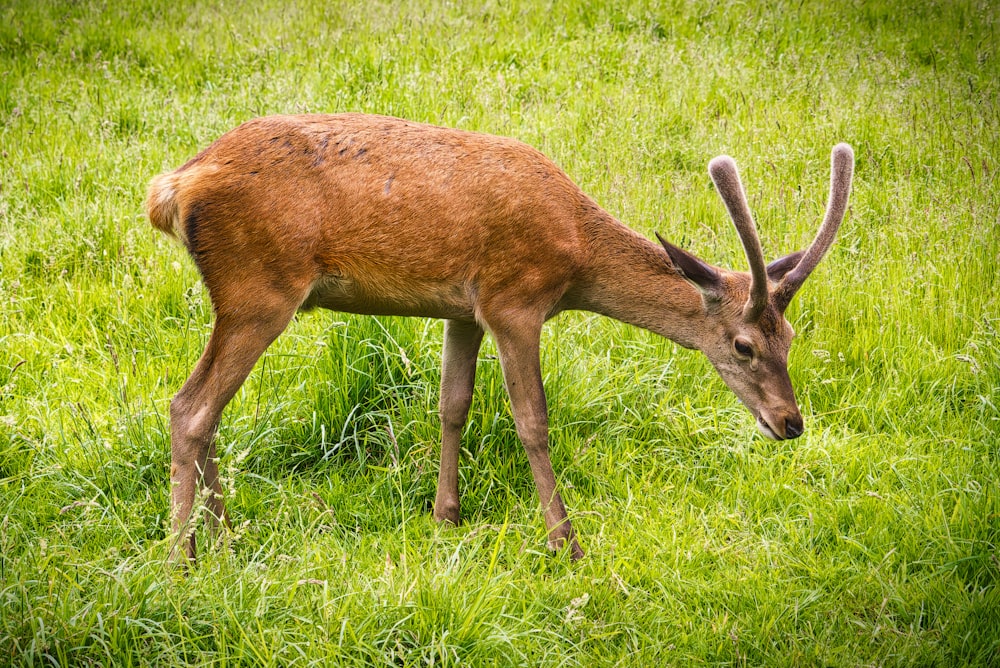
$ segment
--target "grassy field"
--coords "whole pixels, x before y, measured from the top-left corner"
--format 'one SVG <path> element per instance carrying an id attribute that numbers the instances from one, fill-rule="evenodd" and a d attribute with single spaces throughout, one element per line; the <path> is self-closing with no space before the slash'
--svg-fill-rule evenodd
<path id="1" fill-rule="evenodd" d="M 1000 665 L 1000 107 L 1000 8 L 989 0 L 831 1 L 498 2 L 250 2 L 6 0 L 0 14 L 0 665 L 544 665 L 948 665 Z M 606 209 L 650 238 L 655 230 L 716 264 L 745 269 L 743 251 L 705 170 L 710 157 L 727 152 L 739 161 L 768 259 L 808 244 L 826 204 L 830 147 L 847 140 L 858 156 L 854 194 L 838 242 L 788 310 L 798 334 L 789 362 L 808 430 L 798 441 L 767 442 L 703 357 L 642 331 L 585 313 L 563 314 L 545 328 L 542 360 L 551 413 L 553 462 L 587 557 L 577 564 L 545 550 L 544 525 L 524 453 L 516 437 L 492 343 L 485 345 L 460 471 L 464 526 L 439 529 L 430 516 L 437 467 L 440 322 L 320 313 L 302 314 L 266 354 L 225 414 L 218 441 L 234 529 L 214 548 L 202 536 L 199 566 L 186 578 L 168 566 L 168 405 L 200 353 L 211 327 L 211 305 L 184 250 L 151 230 L 141 208 L 150 177 L 180 164 L 225 131 L 258 114 L 362 110 L 517 137 L 544 151 Z"/>

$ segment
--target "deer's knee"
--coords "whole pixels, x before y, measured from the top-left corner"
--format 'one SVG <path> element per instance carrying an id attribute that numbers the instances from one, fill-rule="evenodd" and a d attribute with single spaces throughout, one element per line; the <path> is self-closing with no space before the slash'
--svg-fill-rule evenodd
<path id="1" fill-rule="evenodd" d="M 470 408 L 471 404 L 471 397 L 449 398 L 442 397 L 439 408 L 439 412 L 442 428 L 460 431 L 465 426 Z"/>
<path id="2" fill-rule="evenodd" d="M 170 404 L 171 426 L 171 451 L 175 466 L 183 467 L 198 463 L 203 469 L 209 446 L 217 426 L 215 416 L 204 406 L 195 410 L 186 396 L 178 394 Z"/>

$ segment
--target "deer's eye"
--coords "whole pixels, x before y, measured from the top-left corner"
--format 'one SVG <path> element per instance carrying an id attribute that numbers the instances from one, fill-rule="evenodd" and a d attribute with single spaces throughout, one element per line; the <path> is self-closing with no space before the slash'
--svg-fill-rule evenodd
<path id="1" fill-rule="evenodd" d="M 741 356 L 747 358 L 753 358 L 753 348 L 745 339 L 736 338 L 733 343 L 735 351 Z"/>

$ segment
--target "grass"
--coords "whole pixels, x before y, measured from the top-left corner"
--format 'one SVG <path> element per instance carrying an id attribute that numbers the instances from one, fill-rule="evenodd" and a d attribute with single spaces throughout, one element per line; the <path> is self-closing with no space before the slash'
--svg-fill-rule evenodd
<path id="1" fill-rule="evenodd" d="M 10 1 L 0 8 L 0 662 L 15 665 L 861 665 L 982 666 L 1000 664 L 1000 299 L 1000 115 L 999 12 L 991 2 L 737 2 L 593 3 L 279 2 L 233 3 Z M 439 529 L 430 518 L 437 464 L 440 322 L 321 313 L 302 315 L 266 354 L 224 416 L 219 443 L 234 529 L 219 546 L 202 545 L 200 565 L 186 578 L 167 568 L 168 404 L 200 353 L 211 325 L 211 308 L 190 259 L 150 228 L 141 211 L 146 183 L 245 119 L 271 112 L 372 111 L 521 138 L 547 153 L 608 210 L 646 235 L 657 230 L 716 264 L 744 268 L 742 251 L 705 171 L 709 157 L 728 152 L 739 161 L 768 256 L 807 245 L 823 213 L 830 146 L 847 140 L 857 151 L 855 190 L 839 241 L 788 312 L 798 335 L 789 363 L 808 430 L 797 442 L 766 442 L 705 360 L 648 333 L 580 312 L 562 315 L 544 331 L 543 364 L 551 411 L 553 463 L 588 557 L 576 564 L 544 550 L 544 527 L 525 458 L 517 441 L 493 347 L 485 346 L 461 467 L 463 527 Z"/>

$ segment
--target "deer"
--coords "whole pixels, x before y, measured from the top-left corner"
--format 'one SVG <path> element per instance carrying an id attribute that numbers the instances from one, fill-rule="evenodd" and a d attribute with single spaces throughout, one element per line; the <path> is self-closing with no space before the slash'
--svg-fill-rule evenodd
<path id="1" fill-rule="evenodd" d="M 847 209 L 854 164 L 853 150 L 843 142 L 832 149 L 830 193 L 822 223 L 809 247 L 766 264 L 735 160 L 724 155 L 709 161 L 709 174 L 740 237 L 750 272 L 719 269 L 656 234 L 656 244 L 608 214 L 543 153 L 514 139 L 375 115 L 344 113 L 269 116 L 253 119 L 226 133 L 179 168 L 152 178 L 145 206 L 151 225 L 186 246 L 209 294 L 215 319 L 206 347 L 186 382 L 170 402 L 172 557 L 185 565 L 195 561 L 194 515 L 197 496 L 212 535 L 227 523 L 214 438 L 223 412 L 260 357 L 299 311 L 321 308 L 358 314 L 426 317 L 444 319 L 440 392 L 440 464 L 432 517 L 440 523 L 460 524 L 458 473 L 461 437 L 471 406 L 479 350 L 486 332 L 493 337 L 517 434 L 526 453 L 544 518 L 548 547 L 579 559 L 584 555 L 559 492 L 549 454 L 548 412 L 540 359 L 542 324 L 565 310 L 585 310 L 652 331 L 687 349 L 700 350 L 755 419 L 760 432 L 772 439 L 795 439 L 805 431 L 786 363 L 794 332 L 784 315 L 790 301 L 830 248 Z"/>

